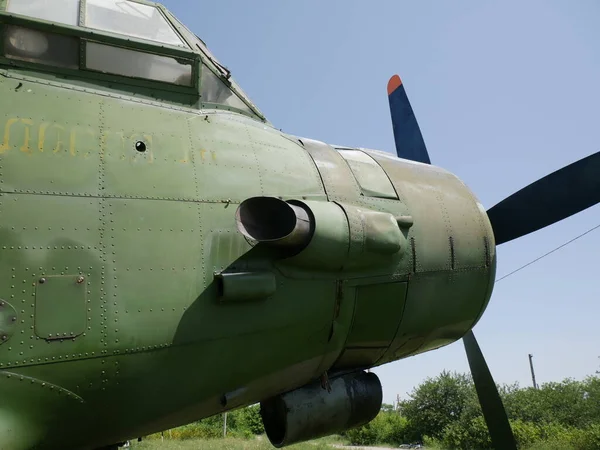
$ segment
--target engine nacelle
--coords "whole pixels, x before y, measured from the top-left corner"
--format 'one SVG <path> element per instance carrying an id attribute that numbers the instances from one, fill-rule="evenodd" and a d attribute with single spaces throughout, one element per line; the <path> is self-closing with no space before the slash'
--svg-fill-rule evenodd
<path id="1" fill-rule="evenodd" d="M 382 387 L 379 379 L 374 373 L 354 372 L 329 379 L 329 388 L 322 386 L 320 380 L 295 390 L 261 402 L 261 414 L 266 433 L 272 445 L 279 448 L 299 442 L 310 440 L 344 431 L 367 423 L 374 419 L 380 410 L 382 403 Z"/>
<path id="2" fill-rule="evenodd" d="M 402 250 L 406 248 L 406 238 L 402 230 L 407 226 L 405 217 L 395 217 L 391 214 L 337 202 L 298 200 L 285 201 L 272 197 L 253 197 L 242 202 L 235 213 L 238 230 L 249 239 L 278 251 L 279 256 L 287 259 L 287 264 L 321 270 L 333 270 L 352 269 L 385 265 L 401 255 Z"/>

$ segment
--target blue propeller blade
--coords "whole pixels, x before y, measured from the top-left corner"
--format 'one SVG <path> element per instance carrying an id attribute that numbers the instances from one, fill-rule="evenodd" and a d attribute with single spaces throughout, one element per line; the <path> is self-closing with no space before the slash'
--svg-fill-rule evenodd
<path id="1" fill-rule="evenodd" d="M 407 159 L 427 164 L 431 164 L 429 156 L 419 127 L 400 77 L 395 75 L 389 80 L 387 88 L 390 110 L 397 154 L 399 158 Z"/>

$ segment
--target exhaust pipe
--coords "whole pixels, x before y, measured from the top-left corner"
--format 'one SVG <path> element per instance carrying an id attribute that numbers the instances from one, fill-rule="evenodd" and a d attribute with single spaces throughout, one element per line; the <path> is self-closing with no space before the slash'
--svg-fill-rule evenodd
<path id="1" fill-rule="evenodd" d="M 273 197 L 252 197 L 241 203 L 236 212 L 236 221 L 238 230 L 249 239 L 272 246 L 284 247 L 300 251 L 310 242 L 314 229 L 314 218 L 303 208 Z"/>

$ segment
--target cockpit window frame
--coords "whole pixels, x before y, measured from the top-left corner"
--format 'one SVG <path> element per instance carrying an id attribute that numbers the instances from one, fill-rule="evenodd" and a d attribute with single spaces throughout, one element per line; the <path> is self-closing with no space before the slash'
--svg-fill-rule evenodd
<path id="1" fill-rule="evenodd" d="M 179 39 L 187 48 L 188 50 L 193 49 L 193 45 L 184 38 L 179 30 L 178 31 L 172 22 L 165 12 L 165 8 L 161 5 L 147 0 L 125 0 L 125 1 L 150 7 L 156 10 L 160 15 L 164 21 Z M 79 5 L 78 18 L 76 27 L 92 30 L 102 31 L 122 36 L 124 38 L 129 38 L 132 36 L 111 32 L 113 31 L 98 29 L 100 28 L 89 27 L 86 23 L 87 0 L 79 0 Z M 0 11 L 9 14 L 12 14 L 6 10 L 11 0 L 0 0 Z M 171 47 L 171 45 L 163 42 L 139 38 L 148 42 L 154 42 L 158 45 L 165 45 Z M 34 17 L 28 17 L 32 20 L 44 20 Z M 60 26 L 72 26 L 72 25 L 61 23 Z M 185 48 L 180 46 L 172 46 L 178 48 Z"/>
<path id="2" fill-rule="evenodd" d="M 32 69 L 80 78 L 85 78 L 103 81 L 113 82 L 125 85 L 131 85 L 163 91 L 199 96 L 199 67 L 201 63 L 201 57 L 197 53 L 185 48 L 152 42 L 136 38 L 126 37 L 113 33 L 92 29 L 61 24 L 60 26 L 48 21 L 7 13 L 3 11 L 0 14 L 0 52 L 4 47 L 4 25 L 14 25 L 44 32 L 76 37 L 80 42 L 79 69 L 71 69 L 48 66 L 42 64 L 19 61 L 17 65 Z M 86 69 L 85 64 L 85 41 L 91 41 L 113 46 L 151 54 L 187 60 L 192 63 L 192 86 L 185 86 L 148 79 L 122 76 Z M 15 61 L 0 54 L 0 63 L 7 65 L 15 65 Z"/>
<path id="3" fill-rule="evenodd" d="M 188 50 L 194 48 L 190 43 L 186 41 L 179 31 L 174 26 L 172 22 L 166 14 L 164 8 L 159 7 L 162 5 L 142 0 L 125 0 L 125 1 L 150 7 L 156 10 L 163 20 L 181 42 Z M 129 37 L 128 35 L 120 34 L 113 31 L 96 28 L 87 25 L 86 21 L 87 17 L 87 4 L 88 0 L 79 0 L 80 3 L 79 8 L 79 26 L 87 29 L 100 30 L 110 33 L 118 34 L 124 37 Z M 149 39 L 139 38 L 149 42 L 154 42 L 160 45 L 160 44 L 171 45 L 163 42 Z M 186 48 L 176 45 L 172 45 L 177 48 Z"/>
<path id="4" fill-rule="evenodd" d="M 120 78 L 123 77 L 131 80 L 135 80 L 136 83 L 148 81 L 155 83 L 165 84 L 169 86 L 174 86 L 181 87 L 187 90 L 192 88 L 195 94 L 197 93 L 199 86 L 198 78 L 199 72 L 197 61 L 193 58 L 181 57 L 177 58 L 169 54 L 146 51 L 138 49 L 133 49 L 129 46 L 109 44 L 100 40 L 84 39 L 83 37 L 80 41 L 80 51 L 79 70 L 89 72 L 96 74 L 111 74 Z M 148 55 L 158 56 L 178 59 L 191 66 L 191 85 L 184 85 L 157 80 L 156 79 L 131 76 L 102 71 L 88 67 L 87 58 L 87 48 L 89 43 L 93 43 L 117 49 L 131 50 Z"/>
<path id="5" fill-rule="evenodd" d="M 187 44 L 191 47 L 193 51 L 198 51 L 202 54 L 203 63 L 208 66 L 212 72 L 217 75 L 221 72 L 212 59 L 212 55 L 206 52 L 209 50 L 204 41 L 192 32 L 175 16 L 160 3 L 155 6 L 162 11 L 167 20 Z M 251 101 L 247 95 L 237 89 L 235 81 L 227 83 L 230 89 L 253 113 L 251 117 L 257 117 L 262 121 L 268 123 L 268 121 L 257 106 Z M 234 110 L 237 112 L 242 112 L 247 115 L 249 114 L 242 110 L 224 105 L 220 105 L 217 109 Z M 198 45 L 199 40 L 207 50 Z M 206 103 L 211 106 L 219 104 Z"/>
<path id="6" fill-rule="evenodd" d="M 144 90 L 158 91 L 189 96 L 190 102 L 186 101 L 190 106 L 195 103 L 194 108 L 226 110 L 268 123 L 268 121 L 256 106 L 242 93 L 236 89 L 236 83 L 225 79 L 222 72 L 212 59 L 210 53 L 207 54 L 197 42 L 197 37 L 192 33 L 172 14 L 160 4 L 144 0 L 127 0 L 156 8 L 171 28 L 188 48 L 124 35 L 85 26 L 86 0 L 80 0 L 78 25 L 75 26 L 7 12 L 8 0 L 0 0 L 0 65 L 18 67 L 80 80 L 90 80 L 140 88 Z M 85 64 L 86 54 L 86 44 L 89 41 L 151 54 L 192 61 L 192 86 L 186 86 L 143 78 L 131 77 L 87 69 Z M 16 60 L 4 56 L 4 25 L 13 25 L 49 33 L 74 37 L 79 40 L 79 69 L 45 65 L 40 63 Z M 200 99 L 201 88 L 201 71 L 204 65 L 223 80 L 236 97 L 248 107 L 249 111 L 223 104 L 204 102 Z"/>

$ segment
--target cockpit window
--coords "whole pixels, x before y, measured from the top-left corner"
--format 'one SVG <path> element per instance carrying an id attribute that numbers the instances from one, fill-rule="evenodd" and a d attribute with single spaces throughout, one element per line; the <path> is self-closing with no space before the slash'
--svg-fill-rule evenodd
<path id="1" fill-rule="evenodd" d="M 250 108 L 216 75 L 205 65 L 203 63 L 201 71 L 201 98 L 202 102 L 219 104 L 232 107 L 254 114 Z"/>
<path id="2" fill-rule="evenodd" d="M 78 26 L 79 8 L 79 0 L 55 0 L 51 1 L 45 0 L 9 0 L 6 12 L 24 15 L 35 18 L 48 21 L 61 23 L 74 26 Z"/>
<path id="3" fill-rule="evenodd" d="M 86 0 L 85 26 L 102 30 L 176 46 L 187 47 L 156 7 L 125 0 Z"/>
<path id="4" fill-rule="evenodd" d="M 75 69 L 79 68 L 79 40 L 75 37 L 46 32 L 15 26 L 6 26 L 4 32 L 4 39 L 3 54 L 8 58 L 29 62 L 38 63 L 59 67 Z"/>
<path id="5" fill-rule="evenodd" d="M 8 0 L 7 12 L 23 15 L 39 19 L 75 26 L 79 25 L 85 27 L 116 33 L 123 35 L 186 48 L 187 46 L 156 7 L 127 0 L 86 0 L 85 5 L 86 12 L 81 24 L 79 18 L 80 0 Z"/>
<path id="6" fill-rule="evenodd" d="M 50 28 L 33 23 L 29 26 L 3 24 L 0 28 L 0 57 L 30 63 L 76 70 L 81 74 L 91 71 L 101 80 L 116 80 L 120 77 L 148 80 L 164 84 L 154 86 L 160 89 L 172 90 L 176 85 L 184 89 L 176 89 L 189 95 L 200 94 L 200 107 L 228 109 L 234 109 L 266 121 L 264 117 L 232 77 L 230 71 L 219 63 L 200 38 L 186 28 L 176 17 L 160 6 L 143 0 L 0 0 L 0 5 L 6 4 L 6 12 L 73 27 L 79 27 L 80 31 L 59 26 Z M 154 85 L 144 83 L 143 88 L 149 88 Z M 132 81 L 122 80 L 129 85 L 135 85 Z M 121 36 L 109 36 L 105 33 L 113 33 Z M 152 41 L 142 44 L 139 40 Z M 90 29 L 99 30 L 91 34 Z"/>
<path id="7" fill-rule="evenodd" d="M 85 68 L 111 74 L 148 79 L 185 86 L 193 86 L 192 71 L 192 62 L 188 60 L 179 61 L 172 57 L 159 55 L 106 45 L 94 42 L 87 42 Z"/>

